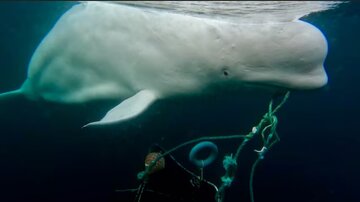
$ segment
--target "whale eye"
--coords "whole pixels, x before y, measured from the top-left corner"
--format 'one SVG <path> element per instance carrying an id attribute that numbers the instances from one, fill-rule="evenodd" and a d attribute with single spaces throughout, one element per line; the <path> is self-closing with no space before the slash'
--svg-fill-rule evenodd
<path id="1" fill-rule="evenodd" d="M 228 75 L 229 77 L 229 71 L 227 67 L 223 67 L 222 70 L 223 75 L 227 77 Z"/>

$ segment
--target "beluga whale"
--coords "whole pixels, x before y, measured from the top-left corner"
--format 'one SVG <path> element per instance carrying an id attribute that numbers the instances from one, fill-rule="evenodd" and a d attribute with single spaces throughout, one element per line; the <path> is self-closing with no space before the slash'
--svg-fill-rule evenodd
<path id="1" fill-rule="evenodd" d="M 19 89 L 1 94 L 0 100 L 14 96 L 23 95 L 29 99 L 68 104 L 81 103 L 97 100 L 118 100 L 118 105 L 109 110 L 101 120 L 89 123 L 84 127 L 119 123 L 138 116 L 158 100 L 180 95 L 201 95 L 217 84 L 239 86 L 260 86 L 292 90 L 306 90 L 320 88 L 327 84 L 327 75 L 323 65 L 327 52 L 327 41 L 321 31 L 309 23 L 299 20 L 284 22 L 254 23 L 237 23 L 218 19 L 214 19 L 129 6 L 104 2 L 83 2 L 73 6 L 63 14 L 37 47 L 29 62 L 27 78 Z M 233 93 L 238 93 L 235 89 Z"/>

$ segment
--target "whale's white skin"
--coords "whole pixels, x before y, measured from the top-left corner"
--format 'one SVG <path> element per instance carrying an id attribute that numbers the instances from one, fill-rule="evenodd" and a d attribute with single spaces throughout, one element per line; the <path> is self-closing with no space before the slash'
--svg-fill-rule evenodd
<path id="1" fill-rule="evenodd" d="M 182 94 L 191 95 L 200 94 L 208 90 L 213 84 L 224 83 L 241 86 L 245 84 L 251 84 L 301 90 L 314 89 L 324 86 L 328 81 L 323 65 L 327 52 L 327 42 L 320 30 L 310 24 L 302 21 L 254 24 L 238 24 L 229 22 L 137 8 L 128 6 L 99 2 L 89 2 L 76 5 L 66 12 L 42 41 L 32 56 L 29 66 L 27 79 L 17 93 L 21 93 L 32 99 L 43 99 L 47 101 L 66 103 L 78 103 L 101 99 L 118 99 L 120 104 L 108 112 L 102 120 L 87 125 L 99 125 L 124 121 L 140 114 L 152 103 L 159 99 Z"/>

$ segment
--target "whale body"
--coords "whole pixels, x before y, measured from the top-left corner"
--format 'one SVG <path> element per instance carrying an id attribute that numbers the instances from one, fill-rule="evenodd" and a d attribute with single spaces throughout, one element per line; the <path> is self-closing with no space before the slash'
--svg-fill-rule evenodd
<path id="1" fill-rule="evenodd" d="M 221 83 L 238 86 L 257 85 L 286 89 L 306 90 L 319 88 L 327 84 L 327 77 L 323 64 L 327 54 L 327 42 L 320 30 L 308 23 L 298 20 L 289 22 L 249 23 L 237 23 L 172 13 L 102 2 L 86 2 L 74 6 L 63 15 L 40 43 L 33 55 L 29 64 L 27 79 L 18 90 L 1 94 L 0 98 L 21 94 L 33 100 L 43 100 L 62 103 L 79 103 L 103 99 L 117 99 L 120 103 L 109 111 L 101 120 L 87 124 L 86 126 L 116 123 L 132 118 L 142 113 L 156 100 L 176 95 L 198 95 L 205 92 L 215 85 Z"/>

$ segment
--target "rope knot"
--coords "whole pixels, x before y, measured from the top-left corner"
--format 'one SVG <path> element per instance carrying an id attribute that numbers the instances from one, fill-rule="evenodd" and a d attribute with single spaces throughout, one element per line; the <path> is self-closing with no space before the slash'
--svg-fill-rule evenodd
<path id="1" fill-rule="evenodd" d="M 226 155 L 224 158 L 223 162 L 223 166 L 226 171 L 225 175 L 222 177 L 221 178 L 223 185 L 229 187 L 231 184 L 235 176 L 236 171 L 237 167 L 237 163 L 235 157 L 234 159 L 232 155 Z"/>

